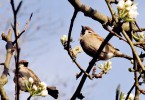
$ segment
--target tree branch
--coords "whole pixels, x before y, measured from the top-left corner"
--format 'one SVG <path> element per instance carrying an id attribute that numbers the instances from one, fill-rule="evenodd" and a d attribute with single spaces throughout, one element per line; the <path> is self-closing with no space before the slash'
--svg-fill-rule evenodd
<path id="1" fill-rule="evenodd" d="M 135 86 L 135 81 L 133 85 L 131 88 L 127 94 L 127 95 L 125 99 L 126 100 L 128 100 L 128 98 L 130 94 L 133 90 Z M 141 73 L 138 78 L 138 81 L 141 77 Z"/>
<path id="2" fill-rule="evenodd" d="M 85 16 L 87 16 L 101 23 L 102 24 L 106 23 L 110 25 L 112 25 L 112 19 L 98 11 L 93 9 L 93 8 L 90 7 L 86 5 L 82 4 L 80 0 L 68 0 L 72 5 L 73 7 L 79 11 L 83 12 Z"/>
<path id="3" fill-rule="evenodd" d="M 15 62 L 16 68 L 15 74 L 16 76 L 16 81 L 15 90 L 16 88 L 15 92 L 16 96 L 15 97 L 16 100 L 19 100 L 19 90 L 20 90 L 18 86 L 18 77 L 19 67 L 18 69 L 19 63 L 18 65 L 20 53 L 20 49 L 18 41 L 18 37 L 19 33 L 18 30 L 17 17 L 18 11 L 19 11 L 22 4 L 22 0 L 18 5 L 16 9 L 15 7 L 14 0 L 11 0 L 11 3 L 10 1 L 12 8 L 14 19 L 13 26 L 12 27 L 14 32 L 16 43 L 16 48 L 15 57 L 16 59 L 15 60 L 16 64 Z"/>
<path id="4" fill-rule="evenodd" d="M 72 17 L 69 30 L 68 34 L 68 38 L 67 45 L 65 48 L 67 50 L 68 54 L 72 60 L 77 66 L 81 71 L 82 72 L 91 79 L 92 79 L 90 75 L 83 70 L 83 69 L 77 62 L 71 54 L 70 52 L 71 48 L 70 44 L 71 38 L 71 34 L 73 26 L 73 24 L 78 12 L 79 11 L 75 9 L 74 12 L 73 16 Z"/>
<path id="5" fill-rule="evenodd" d="M 132 42 L 124 30 L 122 28 L 122 33 L 128 42 L 137 60 L 137 61 L 142 69 L 144 73 L 145 69 L 136 51 Z"/>
<path id="6" fill-rule="evenodd" d="M 4 87 L 4 86 L 8 81 L 7 75 L 9 74 L 9 65 L 13 54 L 12 47 L 13 49 L 12 40 L 12 30 L 10 29 L 9 28 L 8 35 L 3 34 L 5 33 L 2 34 L 2 38 L 5 38 L 6 43 L 7 42 L 6 46 L 7 54 L 6 55 L 6 59 L 4 65 L 4 70 L 0 78 L 0 88 L 1 100 L 8 100 L 9 99 L 3 87 Z"/>
<path id="7" fill-rule="evenodd" d="M 26 23 L 23 30 L 22 29 L 22 33 L 21 31 L 20 34 L 16 37 L 18 38 L 13 41 L 13 46 L 20 37 L 26 30 L 28 26 L 29 22 L 30 22 L 33 15 L 33 13 L 31 13 L 30 17 Z"/>

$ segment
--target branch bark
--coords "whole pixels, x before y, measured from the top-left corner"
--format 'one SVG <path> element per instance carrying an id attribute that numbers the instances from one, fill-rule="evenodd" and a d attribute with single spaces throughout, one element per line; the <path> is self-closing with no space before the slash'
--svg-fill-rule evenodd
<path id="1" fill-rule="evenodd" d="M 79 11 L 83 12 L 85 16 L 91 17 L 93 19 L 101 23 L 102 24 L 106 23 L 110 25 L 112 25 L 112 18 L 109 17 L 96 10 L 95 10 L 89 6 L 82 4 L 80 0 L 68 0 L 72 5 L 73 7 Z"/>
<path id="2" fill-rule="evenodd" d="M 3 40 L 7 42 L 6 47 L 7 52 L 6 57 L 6 59 L 4 65 L 4 70 L 0 78 L 0 88 L 1 100 L 9 100 L 8 96 L 5 91 L 3 87 L 4 87 L 4 86 L 8 81 L 7 75 L 9 74 L 9 66 L 13 53 L 12 47 L 13 49 L 12 40 L 12 31 L 13 30 L 9 29 L 8 35 L 5 35 L 4 33 L 1 35 Z"/>

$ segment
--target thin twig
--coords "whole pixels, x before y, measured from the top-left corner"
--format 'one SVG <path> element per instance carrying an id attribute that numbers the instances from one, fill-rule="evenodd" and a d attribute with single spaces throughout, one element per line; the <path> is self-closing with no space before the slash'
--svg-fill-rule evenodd
<path id="1" fill-rule="evenodd" d="M 136 25 L 140 32 L 142 32 L 142 30 L 139 26 L 135 20 L 135 25 Z"/>
<path id="2" fill-rule="evenodd" d="M 125 100 L 127 100 L 127 98 L 128 98 L 130 94 L 133 90 L 135 86 L 135 81 L 133 85 L 134 86 L 132 86 L 127 94 L 126 99 Z M 138 78 L 138 81 L 141 77 L 141 73 Z"/>
<path id="3" fill-rule="evenodd" d="M 82 72 L 91 79 L 91 76 L 83 70 L 83 69 L 76 61 L 72 56 L 70 52 L 70 46 L 71 34 L 73 26 L 73 24 L 78 12 L 78 10 L 75 10 L 71 20 L 70 26 L 68 34 L 68 38 L 66 50 L 68 51 L 68 54 L 72 60 L 77 66 L 81 71 Z"/>
<path id="4" fill-rule="evenodd" d="M 32 96 L 31 94 L 27 99 L 28 100 L 30 100 Z"/>
<path id="5" fill-rule="evenodd" d="M 136 42 L 132 44 L 136 45 L 145 45 L 145 41 L 140 41 L 142 42 Z"/>
<path id="6" fill-rule="evenodd" d="M 110 4 L 114 3 L 115 4 L 119 3 L 118 2 L 117 0 L 110 0 Z"/>
<path id="7" fill-rule="evenodd" d="M 136 51 L 132 42 L 129 38 L 125 31 L 122 29 L 122 33 L 128 42 L 137 60 L 137 61 L 141 67 L 144 73 L 145 69 L 145 68 L 142 63 Z"/>
<path id="8" fill-rule="evenodd" d="M 141 28 L 139 29 L 135 29 L 132 31 L 137 32 L 142 32 L 139 30 L 145 31 L 145 28 Z"/>
<path id="9" fill-rule="evenodd" d="M 78 13 L 78 10 L 74 10 L 74 11 L 71 21 L 68 34 L 68 38 L 66 50 L 67 50 L 69 55 L 71 55 L 70 51 L 70 47 L 71 35 L 74 21 Z"/>
<path id="10" fill-rule="evenodd" d="M 21 33 L 17 36 L 17 40 L 16 38 L 13 42 L 13 46 L 16 42 L 19 37 L 20 39 L 20 37 L 26 30 L 28 26 L 29 22 L 30 22 L 33 15 L 33 13 L 31 13 L 30 17 L 26 23 L 23 30 L 21 31 L 23 32 L 19 32 Z"/>
<path id="11" fill-rule="evenodd" d="M 137 73 L 137 71 L 134 72 L 135 80 L 135 95 L 134 100 L 139 100 L 140 91 L 139 88 L 139 82 L 137 76 L 138 78 Z M 137 70 L 137 64 L 136 66 L 137 63 L 135 59 L 135 56 L 134 58 L 134 70 Z"/>
<path id="12" fill-rule="evenodd" d="M 77 66 L 80 70 L 81 71 L 79 75 L 75 77 L 79 78 L 80 75 L 81 77 L 81 73 L 84 73 L 88 78 L 92 80 L 92 76 L 90 75 L 86 72 L 85 71 L 76 61 L 77 60 L 73 60 L 73 61 Z"/>
<path id="13" fill-rule="evenodd" d="M 20 9 L 23 1 L 20 1 L 19 5 L 18 5 L 16 10 L 15 11 L 17 14 Z"/>
<path id="14" fill-rule="evenodd" d="M 16 43 L 16 51 L 17 53 L 16 54 L 17 58 L 16 56 L 16 61 L 14 62 L 16 62 L 15 66 L 16 64 L 16 69 L 15 73 L 16 77 L 16 85 L 14 86 L 18 87 L 16 89 L 16 94 L 15 99 L 18 100 L 19 100 L 19 90 L 20 90 L 18 86 L 18 74 L 19 70 L 18 65 L 19 67 L 18 61 L 19 63 L 20 50 L 18 42 L 18 34 L 19 36 L 18 31 L 17 21 L 17 17 L 18 11 L 19 11 L 22 4 L 22 1 L 19 3 L 17 8 L 15 8 L 14 0 L 11 0 L 11 3 L 10 1 L 12 8 L 14 18 L 13 27 L 12 27 L 14 32 Z"/>
<path id="15" fill-rule="evenodd" d="M 115 13 L 112 8 L 110 2 L 110 0 L 105 0 L 107 5 L 109 9 L 113 19 L 115 22 L 116 24 L 118 21 L 118 20 L 114 14 L 115 14 Z"/>
<path id="16" fill-rule="evenodd" d="M 109 27 L 105 25 L 104 27 L 103 25 L 104 29 L 105 29 L 110 32 L 110 33 L 114 35 L 120 39 L 126 42 L 128 42 L 126 40 L 115 32 L 109 29 Z"/>

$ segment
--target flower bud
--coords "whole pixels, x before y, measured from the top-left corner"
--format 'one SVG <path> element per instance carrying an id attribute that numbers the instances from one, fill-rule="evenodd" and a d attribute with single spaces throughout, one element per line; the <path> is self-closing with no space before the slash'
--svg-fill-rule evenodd
<path id="1" fill-rule="evenodd" d="M 112 62 L 111 61 L 107 61 L 108 65 L 111 66 L 112 64 Z"/>
<path id="2" fill-rule="evenodd" d="M 67 40 L 67 36 L 65 35 L 63 35 L 60 40 L 61 40 L 62 45 L 64 45 Z"/>
<path id="3" fill-rule="evenodd" d="M 28 80 L 31 84 L 35 82 L 34 81 L 32 77 L 29 77 L 29 80 Z"/>
<path id="4" fill-rule="evenodd" d="M 33 85 L 32 89 L 35 91 L 37 91 L 37 86 L 35 85 Z"/>
<path id="5" fill-rule="evenodd" d="M 134 98 L 134 95 L 132 94 L 130 94 L 128 99 L 131 100 L 135 99 Z"/>
<path id="6" fill-rule="evenodd" d="M 74 49 L 74 51 L 78 52 L 76 53 L 81 53 L 82 52 L 82 48 L 80 46 L 76 46 Z"/>
<path id="7" fill-rule="evenodd" d="M 128 68 L 129 73 L 130 72 L 134 72 L 135 70 L 132 68 Z"/>
<path id="8" fill-rule="evenodd" d="M 43 89 L 45 90 L 47 86 L 47 84 L 43 82 L 41 82 L 40 85 L 42 88 Z"/>
<path id="9" fill-rule="evenodd" d="M 134 64 L 134 60 L 132 58 L 131 60 L 131 64 Z"/>
<path id="10" fill-rule="evenodd" d="M 126 8 L 127 7 L 132 5 L 132 1 L 131 0 L 127 0 L 125 3 Z"/>
<path id="11" fill-rule="evenodd" d="M 124 9 L 125 5 L 123 4 L 125 3 L 124 0 L 120 0 L 118 4 L 117 3 L 117 8 L 120 10 Z"/>
<path id="12" fill-rule="evenodd" d="M 42 93 L 40 95 L 44 97 L 48 95 L 48 91 L 46 89 L 40 92 Z"/>
<path id="13" fill-rule="evenodd" d="M 145 37 L 144 34 L 144 32 L 140 32 L 140 37 L 143 38 Z"/>
<path id="14" fill-rule="evenodd" d="M 101 64 L 97 67 L 100 69 L 103 69 L 104 68 L 103 64 Z"/>

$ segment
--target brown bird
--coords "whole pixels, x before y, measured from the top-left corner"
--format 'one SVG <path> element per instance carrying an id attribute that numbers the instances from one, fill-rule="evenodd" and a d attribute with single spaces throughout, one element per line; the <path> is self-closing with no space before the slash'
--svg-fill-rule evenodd
<path id="1" fill-rule="evenodd" d="M 86 26 L 82 26 L 82 29 L 80 38 L 80 42 L 81 46 L 85 53 L 92 57 L 94 57 L 103 41 L 104 41 L 104 38 L 103 38 L 94 32 L 93 29 L 89 28 L 91 27 Z M 129 60 L 130 60 L 133 58 L 129 56 L 122 53 L 117 49 L 113 47 L 110 43 L 107 43 L 101 53 L 98 58 L 100 60 L 105 60 L 109 59 L 113 57 L 120 57 L 125 58 Z"/>
<path id="2" fill-rule="evenodd" d="M 41 81 L 37 76 L 32 70 L 28 68 L 28 62 L 25 60 L 21 60 L 19 63 L 19 67 L 18 80 L 19 84 L 18 82 L 20 90 L 23 91 L 28 92 L 26 88 L 26 84 L 27 84 L 30 77 L 33 78 L 34 82 L 34 83 L 37 87 L 37 83 L 38 85 Z M 50 94 L 53 98 L 57 99 L 58 97 L 58 89 L 57 91 L 56 87 L 52 86 L 47 86 L 47 89 L 49 96 Z M 14 77 L 14 81 L 16 84 L 16 74 Z M 15 70 L 14 71 L 15 73 Z"/>

